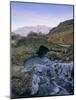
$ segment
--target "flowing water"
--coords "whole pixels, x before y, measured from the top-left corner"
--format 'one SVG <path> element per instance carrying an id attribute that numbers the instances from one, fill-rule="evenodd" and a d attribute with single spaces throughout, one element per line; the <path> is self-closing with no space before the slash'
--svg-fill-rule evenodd
<path id="1" fill-rule="evenodd" d="M 21 71 L 21 73 L 26 75 L 29 71 L 33 70 L 32 74 L 32 78 L 31 85 L 32 83 L 31 92 L 31 96 L 45 96 L 60 95 L 67 95 L 72 93 L 70 92 L 69 91 L 72 87 L 73 88 L 73 81 L 69 79 L 71 79 L 71 74 L 73 67 L 73 62 L 65 63 L 61 63 L 58 61 L 51 61 L 46 57 L 41 58 L 37 57 L 33 57 L 29 59 L 24 63 L 24 67 Z M 70 86 L 71 88 L 69 88 L 69 90 L 67 88 L 67 86 Z"/>

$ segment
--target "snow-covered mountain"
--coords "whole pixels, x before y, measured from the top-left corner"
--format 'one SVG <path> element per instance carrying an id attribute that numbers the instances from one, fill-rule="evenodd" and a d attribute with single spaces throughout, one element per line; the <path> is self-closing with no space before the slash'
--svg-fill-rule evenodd
<path id="1" fill-rule="evenodd" d="M 27 36 L 30 32 L 34 32 L 38 33 L 41 32 L 43 34 L 47 34 L 51 28 L 43 25 L 38 25 L 36 26 L 27 26 L 16 29 L 18 30 L 12 31 L 16 34 L 18 34 L 22 36 Z"/>

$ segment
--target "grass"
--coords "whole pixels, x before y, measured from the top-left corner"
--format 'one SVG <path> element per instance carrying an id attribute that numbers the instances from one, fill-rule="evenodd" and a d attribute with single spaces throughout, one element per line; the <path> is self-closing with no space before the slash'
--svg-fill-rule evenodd
<path id="1" fill-rule="evenodd" d="M 28 74 L 24 75 L 21 74 L 21 70 L 24 66 L 23 67 L 24 61 L 25 61 L 32 56 L 35 55 L 41 44 L 42 45 L 43 45 L 49 48 L 50 52 L 49 50 L 49 56 L 47 57 L 51 59 L 49 60 L 64 60 L 66 57 L 65 51 L 66 49 L 67 51 L 68 47 L 61 46 L 57 44 L 53 44 L 53 43 L 47 41 L 47 38 L 35 38 L 37 39 L 31 38 L 21 38 L 21 40 L 16 40 L 18 41 L 14 40 L 11 40 L 14 42 L 11 42 L 11 54 L 12 52 L 11 57 L 11 85 L 12 91 L 13 91 L 19 96 L 17 97 L 21 96 L 20 97 L 26 94 L 27 95 L 25 96 L 30 95 L 31 91 L 30 88 L 31 90 L 31 83 L 33 71 L 30 71 Z M 17 79 L 12 80 L 13 75 L 14 76 L 19 78 Z M 71 52 L 69 49 L 69 51 L 71 56 Z M 53 51 L 55 53 L 50 53 Z M 67 54 L 69 55 L 68 51 Z"/>
<path id="2" fill-rule="evenodd" d="M 12 66 L 11 67 L 12 75 L 17 75 L 18 77 L 19 72 L 23 66 L 24 62 L 25 61 L 29 58 L 34 55 L 36 55 L 37 50 L 39 49 L 40 45 L 43 45 L 49 48 L 50 52 L 49 50 L 49 56 L 48 57 L 52 60 L 64 60 L 67 56 L 68 53 L 69 56 L 69 52 L 71 52 L 70 57 L 74 57 L 72 56 L 72 51 L 68 51 L 67 54 L 64 52 L 67 51 L 69 47 L 67 46 L 68 47 L 57 45 L 59 44 L 54 44 L 50 42 L 47 41 L 47 38 L 44 37 L 40 38 L 42 37 L 34 38 L 30 37 L 32 38 L 21 38 L 21 39 L 16 41 L 15 39 L 15 42 L 13 39 L 12 41 L 14 41 L 14 42 L 12 42 L 11 43 L 11 54 L 12 52 L 11 58 L 11 62 Z M 54 53 L 51 54 L 52 50 Z M 71 59 L 73 58 L 69 58 Z"/>
<path id="3" fill-rule="evenodd" d="M 21 39 L 17 41 L 15 40 L 17 42 L 14 42 L 11 44 L 12 48 L 12 52 L 11 50 L 12 54 L 12 59 L 11 57 L 12 61 L 12 65 L 22 66 L 24 61 L 25 60 L 26 60 L 30 57 L 36 54 L 37 50 L 39 49 L 40 45 L 43 45 L 49 48 L 50 52 L 52 51 L 57 52 L 62 52 L 62 53 L 68 48 L 66 47 L 65 47 L 55 44 L 52 43 L 47 41 L 47 38 L 43 37 L 42 38 L 40 37 L 36 38 L 21 38 Z M 55 57 L 55 54 L 54 57 L 56 58 L 58 57 Z M 14 45 L 15 43 L 15 47 Z"/>

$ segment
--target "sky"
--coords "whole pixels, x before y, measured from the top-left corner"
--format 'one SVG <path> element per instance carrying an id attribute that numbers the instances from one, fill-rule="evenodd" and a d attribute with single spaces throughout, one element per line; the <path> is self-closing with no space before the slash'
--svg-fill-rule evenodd
<path id="1" fill-rule="evenodd" d="M 11 30 L 13 31 L 21 27 L 28 26 L 44 25 L 52 28 L 53 27 L 57 26 L 60 22 L 74 18 L 73 17 L 73 6 L 71 5 L 66 5 L 50 4 L 32 3 L 20 2 L 16 2 L 12 1 L 11 4 Z"/>

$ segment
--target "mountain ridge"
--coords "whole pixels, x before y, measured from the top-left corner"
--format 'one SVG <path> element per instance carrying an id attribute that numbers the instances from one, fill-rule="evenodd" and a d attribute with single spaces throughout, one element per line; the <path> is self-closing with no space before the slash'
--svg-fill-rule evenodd
<path id="1" fill-rule="evenodd" d="M 22 36 L 27 36 L 30 32 L 34 32 L 39 33 L 40 31 L 43 35 L 43 33 L 46 34 L 49 32 L 50 29 L 51 28 L 44 25 L 37 25 L 35 26 L 26 26 L 16 29 L 18 30 L 12 31 L 16 34 L 18 34 Z"/>
<path id="2" fill-rule="evenodd" d="M 60 23 L 58 26 L 51 29 L 48 34 L 48 41 L 55 43 L 62 43 L 65 44 L 63 43 L 68 44 L 73 44 L 74 28 L 74 24 L 73 26 L 74 20 L 72 19 L 68 20 L 65 21 Z"/>

